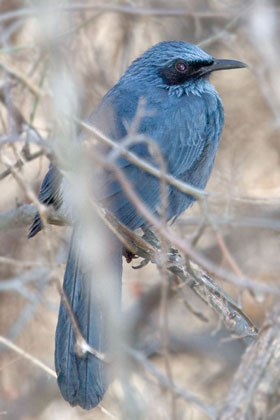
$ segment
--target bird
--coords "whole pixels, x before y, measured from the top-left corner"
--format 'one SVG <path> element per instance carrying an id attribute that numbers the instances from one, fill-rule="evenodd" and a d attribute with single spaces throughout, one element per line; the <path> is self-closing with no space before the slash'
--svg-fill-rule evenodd
<path id="1" fill-rule="evenodd" d="M 145 104 L 145 111 L 137 127 L 137 133 L 144 135 L 155 143 L 160 151 L 168 173 L 179 180 L 199 189 L 204 189 L 211 174 L 224 122 L 224 115 L 222 101 L 208 77 L 215 71 L 248 67 L 243 62 L 229 59 L 216 59 L 195 45 L 184 41 L 163 41 L 151 47 L 132 62 L 118 82 L 109 90 L 88 118 L 88 123 L 96 127 L 116 142 L 120 142 L 127 136 L 137 112 L 139 101 L 143 99 Z M 73 406 L 78 405 L 87 410 L 94 408 L 102 400 L 111 380 L 107 372 L 104 362 L 91 354 L 81 355 L 76 352 L 72 325 L 63 303 L 61 302 L 56 330 L 55 363 L 59 386 L 63 397 Z M 94 287 L 94 279 L 90 281 L 90 288 L 85 286 L 88 280 L 81 256 L 82 250 L 75 248 L 75 233 L 78 229 L 74 227 L 65 271 L 63 287 L 83 336 L 87 339 L 89 345 L 102 352 L 107 352 L 108 346 L 104 308 L 100 305 Z M 101 198 L 109 210 L 113 212 L 120 222 L 133 231 L 139 228 L 145 228 L 147 221 L 126 194 L 119 180 L 111 173 L 105 171 L 105 178 Z M 161 203 L 161 187 L 159 179 L 131 162 L 123 156 L 118 156 L 116 163 L 139 197 L 153 214 L 158 216 Z M 51 164 L 49 170 L 42 183 L 39 195 L 40 202 L 58 209 L 68 206 L 62 186 L 64 177 L 60 169 Z M 167 199 L 166 218 L 171 223 L 195 201 L 194 197 L 179 191 L 174 185 L 167 185 L 166 190 Z M 119 239 L 112 239 L 115 244 L 110 258 L 115 274 L 118 305 L 121 298 L 121 286 L 123 246 Z M 158 163 L 146 142 L 136 142 L 128 146 L 129 150 L 152 165 L 158 167 Z M 38 213 L 30 229 L 29 238 L 37 234 L 44 226 Z"/>

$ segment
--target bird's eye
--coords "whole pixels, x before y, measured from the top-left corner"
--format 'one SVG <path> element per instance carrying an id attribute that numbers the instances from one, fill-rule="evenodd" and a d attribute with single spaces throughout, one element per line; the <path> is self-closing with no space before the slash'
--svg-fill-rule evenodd
<path id="1" fill-rule="evenodd" d="M 177 72 L 182 73 L 186 72 L 188 68 L 187 64 L 185 62 L 181 61 L 177 61 L 175 64 L 175 68 Z"/>

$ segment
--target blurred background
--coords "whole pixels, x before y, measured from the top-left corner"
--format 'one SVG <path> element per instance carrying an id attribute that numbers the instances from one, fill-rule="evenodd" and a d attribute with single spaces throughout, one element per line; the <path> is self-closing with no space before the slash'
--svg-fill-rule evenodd
<path id="1" fill-rule="evenodd" d="M 42 144 L 27 143 L 34 134 L 27 125 L 35 128 L 42 143 L 55 137 L 61 110 L 65 108 L 84 119 L 103 96 L 117 81 L 134 58 L 159 41 L 168 40 L 182 40 L 197 44 L 215 57 L 241 60 L 248 64 L 248 69 L 214 74 L 211 79 L 222 99 L 225 110 L 225 125 L 212 176 L 207 188 L 211 210 L 231 254 L 246 277 L 265 284 L 279 286 L 280 252 L 280 164 L 280 72 L 279 38 L 280 1 L 177 0 L 171 3 L 165 0 L 103 1 L 40 1 L 0 0 L 0 154 L 8 156 L 13 165 L 18 161 L 20 152 L 26 158 L 19 171 L 28 188 L 22 189 L 11 175 L 7 175 L 5 165 L 0 162 L 1 197 L 0 214 L 30 202 L 29 189 L 37 193 L 50 161 L 40 152 Z M 54 365 L 54 337 L 59 297 L 48 268 L 48 246 L 40 234 L 31 240 L 27 240 L 28 227 L 3 229 L 0 220 L 0 256 L 5 257 L 0 264 L 0 333 L 53 369 Z M 187 298 L 192 308 L 204 315 L 199 317 L 176 296 L 169 300 L 169 352 L 174 382 L 197 396 L 208 405 L 221 406 L 228 393 L 245 348 L 242 340 L 231 340 L 215 312 L 190 291 Z M 69 406 L 61 397 L 54 378 L 18 354 L 0 345 L 0 418 L 12 420 L 85 419 L 132 418 L 124 414 L 122 389 L 116 378 L 100 407 L 89 413 Z M 152 376 L 136 368 L 131 376 L 132 388 L 139 401 L 138 419 L 171 419 L 169 395 Z M 137 271 L 125 263 L 123 283 L 123 308 L 130 308 L 144 292 L 160 281 L 159 271 L 151 264 Z M 233 298 L 242 301 L 243 308 L 258 328 L 278 298 L 272 294 L 252 293 L 221 281 L 220 286 Z M 161 348 L 159 311 L 155 310 L 150 315 L 139 339 L 139 348 L 164 372 Z M 68 227 L 50 226 L 57 270 L 62 280 L 67 250 Z M 206 228 L 197 245 L 198 249 L 219 266 L 230 270 L 210 228 Z M 196 203 L 174 224 L 174 230 L 191 239 L 203 219 L 199 207 Z M 194 406 L 178 398 L 176 411 L 178 419 L 204 420 L 210 417 Z M 276 410 L 267 418 L 279 419 L 280 411 Z"/>

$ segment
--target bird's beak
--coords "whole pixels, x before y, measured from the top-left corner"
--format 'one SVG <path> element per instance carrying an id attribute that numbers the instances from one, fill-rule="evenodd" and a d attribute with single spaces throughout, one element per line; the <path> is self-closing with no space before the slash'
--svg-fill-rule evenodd
<path id="1" fill-rule="evenodd" d="M 211 71 L 222 70 L 232 69 L 241 68 L 246 68 L 247 66 L 246 64 L 240 61 L 235 60 L 221 59 L 214 59 L 214 62 L 211 67 Z"/>
<path id="2" fill-rule="evenodd" d="M 221 59 L 214 59 L 213 63 L 200 69 L 202 73 L 202 75 L 205 75 L 214 71 L 221 70 L 225 70 L 241 68 L 246 68 L 247 66 L 246 64 L 240 61 L 235 60 Z"/>

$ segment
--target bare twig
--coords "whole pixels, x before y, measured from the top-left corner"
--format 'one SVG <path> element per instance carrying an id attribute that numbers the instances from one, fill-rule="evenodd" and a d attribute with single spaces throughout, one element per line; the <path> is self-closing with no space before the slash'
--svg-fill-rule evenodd
<path id="1" fill-rule="evenodd" d="M 46 95 L 46 94 L 42 89 L 37 86 L 23 73 L 16 67 L 0 59 L 0 67 L 17 79 L 27 87 L 35 96 L 42 97 Z"/>
<path id="2" fill-rule="evenodd" d="M 25 156 L 25 161 L 29 161 L 28 162 L 36 159 L 44 155 L 44 151 L 43 150 L 39 150 L 39 151 L 33 153 L 27 156 Z M 6 177 L 12 173 L 12 172 L 11 168 L 9 168 L 7 169 L 1 173 L 0 174 L 0 180 L 4 179 Z M 25 163 L 22 159 L 18 159 L 16 163 L 13 166 L 14 169 L 19 169 L 23 167 Z"/>
<path id="3" fill-rule="evenodd" d="M 56 372 L 50 368 L 41 361 L 35 357 L 25 351 L 18 346 L 14 344 L 11 340 L 7 339 L 6 337 L 0 336 L 0 343 L 1 343 L 24 358 L 30 361 L 30 362 L 44 371 L 54 378 L 56 379 L 57 377 Z M 110 418 L 115 420 L 119 419 L 111 413 L 104 407 L 101 405 L 99 405 L 99 410 Z"/>
<path id="4" fill-rule="evenodd" d="M 30 361 L 30 362 L 49 374 L 51 376 L 55 378 L 57 377 L 56 373 L 42 362 L 38 359 L 26 352 L 6 338 L 2 336 L 0 336 L 0 343 L 4 344 L 4 345 L 23 357 L 24 358 Z"/>
<path id="5" fill-rule="evenodd" d="M 7 156 L 2 153 L 0 155 L 0 161 L 5 165 L 20 187 L 25 193 L 29 200 L 36 206 L 42 220 L 43 224 L 46 222 L 46 215 L 48 212 L 47 206 L 41 203 L 34 192 L 31 188 L 25 181 L 21 174 L 15 169 L 10 160 Z"/>
<path id="6" fill-rule="evenodd" d="M 198 397 L 175 384 L 171 383 L 169 379 L 157 369 L 157 367 L 152 363 L 141 353 L 131 348 L 127 347 L 125 350 L 130 357 L 134 360 L 138 362 L 141 366 L 147 369 L 154 377 L 158 379 L 160 385 L 170 390 L 177 396 L 182 398 L 189 403 L 191 403 L 197 407 L 203 412 L 211 419 L 216 419 L 216 411 L 214 407 L 207 405 L 201 401 Z"/>

